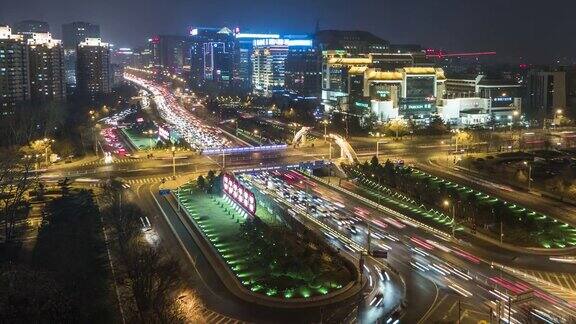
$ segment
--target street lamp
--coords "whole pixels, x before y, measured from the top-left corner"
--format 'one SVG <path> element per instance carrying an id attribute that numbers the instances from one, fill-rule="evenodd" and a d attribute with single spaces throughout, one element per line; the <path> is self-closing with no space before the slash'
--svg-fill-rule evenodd
<path id="1" fill-rule="evenodd" d="M 175 159 L 175 155 L 176 147 L 173 145 L 171 148 L 172 154 L 172 158 L 173 174 L 173 179 L 176 179 L 176 174 Z"/>
<path id="2" fill-rule="evenodd" d="M 327 141 L 326 137 L 327 139 L 327 126 L 330 122 L 328 120 L 324 119 L 321 123 L 323 124 L 324 128 L 324 141 L 325 143 Z"/>
<path id="3" fill-rule="evenodd" d="M 372 177 L 377 179 L 378 187 L 379 188 L 377 190 L 378 192 L 381 185 L 380 184 L 380 177 L 376 177 L 375 174 L 372 174 Z M 380 205 L 380 196 L 379 191 L 378 194 L 377 196 L 378 200 L 378 205 Z"/>
<path id="4" fill-rule="evenodd" d="M 444 199 L 443 204 L 446 208 L 452 207 L 452 238 L 455 238 L 455 228 L 456 224 L 455 217 L 455 204 L 453 204 L 451 205 L 449 200 L 445 200 Z"/>
<path id="5" fill-rule="evenodd" d="M 55 142 L 55 140 L 46 138 L 44 138 L 43 141 L 45 144 L 45 162 L 47 166 L 49 162 L 48 157 L 48 148 L 50 148 L 51 144 Z"/>
<path id="6" fill-rule="evenodd" d="M 531 180 L 532 169 L 532 165 L 527 161 L 525 161 L 523 162 L 525 166 L 528 166 L 529 173 L 528 174 L 528 190 L 531 191 L 531 184 L 532 178 Z"/>
<path id="7" fill-rule="evenodd" d="M 379 144 L 386 144 L 386 141 L 377 141 L 376 146 L 377 146 L 376 149 L 376 157 L 378 160 L 379 156 Z"/>

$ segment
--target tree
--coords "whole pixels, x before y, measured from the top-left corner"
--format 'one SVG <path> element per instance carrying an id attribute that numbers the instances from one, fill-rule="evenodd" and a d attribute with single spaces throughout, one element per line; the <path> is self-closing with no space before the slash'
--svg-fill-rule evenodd
<path id="1" fill-rule="evenodd" d="M 468 146 L 472 141 L 472 136 L 469 132 L 457 130 L 453 136 L 453 139 L 457 150 L 459 146 Z"/>
<path id="2" fill-rule="evenodd" d="M 390 120 L 387 126 L 388 130 L 394 134 L 396 139 L 397 138 L 401 136 L 402 136 L 407 132 L 408 128 L 406 121 L 400 118 Z"/>
<path id="3" fill-rule="evenodd" d="M 449 128 L 439 116 L 433 116 L 427 128 L 428 133 L 431 135 L 439 135 L 446 134 L 449 130 Z"/>
<path id="4" fill-rule="evenodd" d="M 205 178 L 201 175 L 197 177 L 197 185 L 199 189 L 204 190 L 206 189 L 206 182 Z"/>
<path id="5" fill-rule="evenodd" d="M 36 176 L 32 171 L 32 166 L 34 163 L 32 156 L 24 155 L 19 151 L 8 149 L 0 152 L 0 216 L 4 223 L 4 241 L 11 241 L 13 237 L 15 225 L 18 213 L 22 210 L 26 192 L 33 186 Z"/>

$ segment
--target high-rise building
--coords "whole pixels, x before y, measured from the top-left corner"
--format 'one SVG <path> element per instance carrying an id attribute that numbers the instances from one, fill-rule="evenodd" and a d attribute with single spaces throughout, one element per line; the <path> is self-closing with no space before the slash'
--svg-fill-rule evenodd
<path id="1" fill-rule="evenodd" d="M 280 38 L 280 34 L 256 33 L 243 33 L 237 32 L 235 36 L 238 42 L 239 50 L 239 56 L 238 75 L 240 86 L 247 89 L 252 87 L 252 76 L 253 72 L 252 70 L 253 66 L 252 62 L 253 44 L 254 40 L 261 39 L 276 39 Z"/>
<path id="2" fill-rule="evenodd" d="M 289 42 L 289 51 L 285 63 L 285 89 L 300 96 L 313 97 L 319 97 L 321 90 L 321 66 L 322 59 L 321 55 L 311 39 L 291 39 Z"/>
<path id="3" fill-rule="evenodd" d="M 321 51 L 332 50 L 336 50 L 345 51 L 351 54 L 386 53 L 390 52 L 390 46 L 389 42 L 378 37 L 366 31 L 353 31 L 331 30 L 322 30 L 315 33 L 315 42 Z"/>
<path id="4" fill-rule="evenodd" d="M 28 75 L 28 59 L 27 47 L 24 42 L 23 36 L 12 34 L 11 28 L 7 26 L 0 26 L 0 108 L 3 114 L 19 102 L 30 99 L 30 85 Z"/>
<path id="5" fill-rule="evenodd" d="M 524 104 L 525 111 L 529 118 L 537 120 L 542 123 L 545 123 L 547 119 L 555 119 L 555 115 L 559 110 L 562 111 L 566 109 L 566 100 L 567 96 L 566 89 L 566 72 L 562 71 L 546 71 L 530 70 L 526 76 L 526 88 Z"/>
<path id="6" fill-rule="evenodd" d="M 154 66 L 163 68 L 173 73 L 181 74 L 188 60 L 190 48 L 190 41 L 186 36 L 176 35 L 158 35 L 150 39 L 149 44 Z"/>
<path id="7" fill-rule="evenodd" d="M 29 66 L 30 86 L 31 100 L 35 102 L 42 102 L 56 100 L 65 100 L 65 93 L 64 52 L 62 42 L 52 38 L 50 33 L 35 33 L 27 41 L 29 57 Z"/>
<path id="8" fill-rule="evenodd" d="M 76 50 L 79 44 L 89 38 L 101 38 L 99 25 L 92 24 L 87 22 L 80 22 L 78 21 L 62 25 L 62 33 L 65 56 L 66 83 L 68 87 L 72 88 L 76 87 Z"/>
<path id="9" fill-rule="evenodd" d="M 290 40 L 286 39 L 261 39 L 254 40 L 252 57 L 253 67 L 253 75 L 252 79 L 253 85 L 253 91 L 258 94 L 270 96 L 275 90 L 283 90 L 285 85 L 285 62 L 289 52 L 289 44 Z"/>
<path id="10" fill-rule="evenodd" d="M 231 29 L 225 27 L 223 28 L 194 28 L 190 30 L 191 47 L 190 48 L 190 81 L 193 88 L 202 88 L 208 85 L 213 85 L 220 89 L 224 89 L 237 84 L 238 78 L 238 70 L 240 58 L 240 53 L 238 43 Z"/>
<path id="11" fill-rule="evenodd" d="M 34 33 L 49 33 L 49 24 L 46 22 L 34 20 L 24 20 L 14 24 L 13 32 L 19 34 L 24 35 L 25 39 L 31 38 Z"/>
<path id="12" fill-rule="evenodd" d="M 76 21 L 78 22 L 74 22 L 62 25 L 62 39 L 65 50 L 76 50 L 77 46 L 88 38 L 100 38 L 100 26 L 86 22 Z"/>
<path id="13" fill-rule="evenodd" d="M 77 84 L 77 93 L 84 96 L 94 99 L 98 94 L 109 93 L 111 88 L 110 53 L 109 44 L 102 42 L 100 38 L 86 38 L 86 40 L 80 43 L 77 48 L 77 61 L 76 66 Z"/>

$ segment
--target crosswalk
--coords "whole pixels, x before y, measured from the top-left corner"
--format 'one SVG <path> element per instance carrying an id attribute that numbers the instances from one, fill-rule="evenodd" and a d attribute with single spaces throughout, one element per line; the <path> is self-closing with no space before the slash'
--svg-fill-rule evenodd
<path id="1" fill-rule="evenodd" d="M 204 316 L 203 320 L 204 320 L 206 324 L 239 324 L 248 323 L 235 319 L 231 318 L 215 312 L 208 310 L 204 310 L 203 314 Z"/>
<path id="2" fill-rule="evenodd" d="M 139 162 L 144 160 L 146 159 L 140 158 L 123 158 L 119 159 L 114 159 L 111 164 L 126 164 Z M 100 160 L 83 163 L 79 165 L 83 167 L 90 166 L 102 166 L 106 165 L 106 164 L 103 159 L 100 159 Z"/>
<path id="3" fill-rule="evenodd" d="M 130 185 L 124 188 L 129 188 L 129 186 L 141 184 L 156 183 L 158 183 L 162 181 L 162 179 L 169 180 L 169 177 L 163 176 L 165 177 L 157 177 L 142 178 L 134 179 L 126 179 L 123 181 L 124 183 Z M 106 182 L 104 181 L 99 181 L 97 182 L 89 183 L 88 185 L 89 187 L 93 187 L 102 188 L 106 186 Z"/>
<path id="4" fill-rule="evenodd" d="M 571 303 L 576 303 L 576 274 L 570 273 L 555 273 L 539 271 L 526 270 L 522 270 L 522 274 L 518 277 L 537 287 L 539 287 Z"/>

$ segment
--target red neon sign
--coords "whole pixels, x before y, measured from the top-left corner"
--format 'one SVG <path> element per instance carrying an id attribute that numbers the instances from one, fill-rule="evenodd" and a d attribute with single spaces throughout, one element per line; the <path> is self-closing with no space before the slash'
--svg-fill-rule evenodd
<path id="1" fill-rule="evenodd" d="M 254 216 L 256 212 L 256 202 L 254 194 L 249 190 L 232 175 L 230 174 L 224 174 L 223 179 L 223 187 L 225 194 L 237 203 L 251 215 Z"/>

